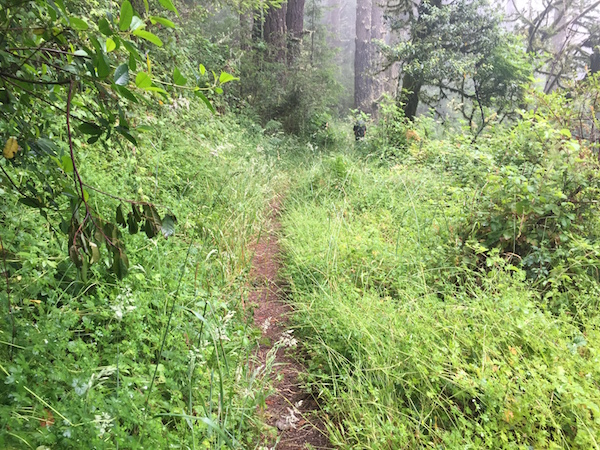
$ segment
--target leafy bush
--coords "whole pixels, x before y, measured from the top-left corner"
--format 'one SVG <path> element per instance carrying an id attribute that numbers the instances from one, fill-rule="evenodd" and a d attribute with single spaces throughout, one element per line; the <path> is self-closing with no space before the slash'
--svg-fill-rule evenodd
<path id="1" fill-rule="evenodd" d="M 490 249 L 497 249 L 525 269 L 529 277 L 545 289 L 574 286 L 574 277 L 590 276 L 598 281 L 596 268 L 599 262 L 590 252 L 586 261 L 586 250 L 597 237 L 598 225 L 596 200 L 600 191 L 600 166 L 588 141 L 573 139 L 570 129 L 557 127 L 557 118 L 571 116 L 571 106 L 558 96 L 554 95 L 537 99 L 545 106 L 522 113 L 522 119 L 509 129 L 499 130 L 485 141 L 480 141 L 477 145 L 487 147 L 494 160 L 492 165 L 487 161 L 485 183 L 476 186 L 473 202 L 476 206 L 466 214 L 460 237 L 464 244 L 471 240 L 470 248 L 477 248 L 481 257 Z"/>

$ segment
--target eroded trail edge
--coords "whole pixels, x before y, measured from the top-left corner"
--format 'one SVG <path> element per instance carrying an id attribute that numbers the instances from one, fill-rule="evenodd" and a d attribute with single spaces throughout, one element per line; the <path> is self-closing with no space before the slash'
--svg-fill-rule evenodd
<path id="1" fill-rule="evenodd" d="M 263 445 L 270 449 L 286 450 L 297 449 L 331 449 L 323 424 L 318 417 L 318 407 L 315 399 L 304 391 L 299 384 L 298 375 L 306 370 L 298 360 L 300 350 L 289 324 L 289 318 L 293 310 L 291 306 L 284 302 L 282 284 L 278 275 L 281 264 L 281 253 L 278 237 L 281 226 L 279 219 L 281 207 L 281 198 L 270 202 L 268 220 L 259 240 L 253 249 L 255 253 L 251 271 L 251 278 L 255 287 L 250 294 L 250 302 L 256 305 L 254 312 L 254 324 L 262 330 L 263 335 L 256 353 L 257 363 L 266 367 L 272 364 L 275 391 L 266 401 L 267 407 L 264 413 L 264 421 L 277 431 L 277 439 L 270 436 L 263 436 Z"/>

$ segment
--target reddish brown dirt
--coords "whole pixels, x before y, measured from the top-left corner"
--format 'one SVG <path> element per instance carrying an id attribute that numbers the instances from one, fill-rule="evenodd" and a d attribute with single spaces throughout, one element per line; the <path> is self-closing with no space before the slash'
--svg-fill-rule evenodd
<path id="1" fill-rule="evenodd" d="M 272 373 L 275 379 L 274 385 L 275 391 L 266 401 L 267 407 L 263 414 L 264 421 L 277 431 L 277 440 L 264 435 L 262 444 L 270 449 L 285 450 L 310 449 L 331 449 L 324 427 L 318 416 L 318 406 L 314 398 L 302 389 L 298 380 L 298 374 L 304 372 L 305 368 L 298 360 L 299 354 L 298 344 L 293 346 L 295 340 L 289 328 L 289 317 L 292 311 L 291 306 L 283 301 L 283 291 L 281 281 L 278 277 L 280 265 L 280 249 L 278 241 L 280 201 L 276 200 L 270 204 L 270 217 L 258 243 L 254 247 L 254 256 L 251 275 L 255 288 L 250 295 L 249 301 L 256 306 L 254 313 L 254 324 L 263 330 L 263 337 L 256 354 L 258 366 L 266 364 L 268 352 L 278 343 L 285 342 L 289 345 L 282 345 L 277 349 Z"/>

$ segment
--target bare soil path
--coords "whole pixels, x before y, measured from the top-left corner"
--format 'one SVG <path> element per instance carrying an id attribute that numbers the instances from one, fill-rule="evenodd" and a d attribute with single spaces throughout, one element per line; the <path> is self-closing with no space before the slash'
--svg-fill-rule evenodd
<path id="1" fill-rule="evenodd" d="M 278 274 L 281 265 L 278 233 L 281 227 L 278 219 L 281 207 L 281 199 L 276 199 L 270 205 L 269 218 L 258 243 L 254 247 L 255 253 L 251 273 L 255 288 L 250 295 L 250 303 L 258 306 L 254 311 L 254 324 L 263 330 L 263 338 L 256 354 L 259 365 L 266 364 L 270 350 L 275 352 L 273 373 L 276 377 L 275 392 L 266 400 L 267 406 L 264 416 L 266 423 L 277 429 L 277 440 L 263 436 L 263 445 L 270 449 L 285 450 L 308 449 L 331 449 L 323 424 L 318 418 L 318 406 L 314 398 L 302 390 L 297 376 L 306 369 L 298 360 L 299 354 L 298 344 L 289 327 L 289 317 L 293 309 L 283 299 L 284 292 Z"/>

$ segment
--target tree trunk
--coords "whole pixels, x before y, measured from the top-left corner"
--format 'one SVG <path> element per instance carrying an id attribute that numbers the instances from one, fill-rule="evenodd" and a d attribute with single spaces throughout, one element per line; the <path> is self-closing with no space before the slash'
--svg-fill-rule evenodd
<path id="1" fill-rule="evenodd" d="M 289 62 L 293 61 L 298 56 L 300 52 L 304 27 L 304 10 L 305 0 L 288 0 L 286 18 L 286 22 L 288 37 Z"/>
<path id="2" fill-rule="evenodd" d="M 589 70 L 591 75 L 595 74 L 599 72 L 600 72 L 600 51 L 597 46 L 596 48 L 595 46 L 594 52 L 590 56 L 590 66 Z"/>
<path id="3" fill-rule="evenodd" d="M 355 62 L 354 60 L 355 76 L 355 90 L 354 95 L 356 108 L 366 112 L 370 112 L 371 94 L 371 81 L 369 72 L 370 64 L 371 17 L 372 0 L 357 0 L 356 15 Z"/>
<path id="4" fill-rule="evenodd" d="M 275 61 L 284 61 L 286 48 L 286 34 L 287 29 L 286 22 L 287 3 L 282 3 L 280 8 L 269 8 L 266 14 L 263 32 L 264 39 L 269 45 Z"/>
<path id="5" fill-rule="evenodd" d="M 412 75 L 405 73 L 402 80 L 402 86 L 400 94 L 400 101 L 402 104 L 406 118 L 412 121 L 416 115 L 419 102 L 419 95 L 422 85 L 422 81 L 415 79 Z"/>
<path id="6" fill-rule="evenodd" d="M 384 91 L 384 79 L 385 75 L 383 71 L 383 60 L 378 45 L 373 41 L 383 41 L 385 31 L 384 26 L 384 12 L 383 8 L 378 2 L 382 0 L 373 0 L 371 14 L 371 22 L 370 65 L 370 74 L 372 78 L 371 93 L 370 92 L 371 102 L 371 112 L 377 116 L 378 104 Z"/>

